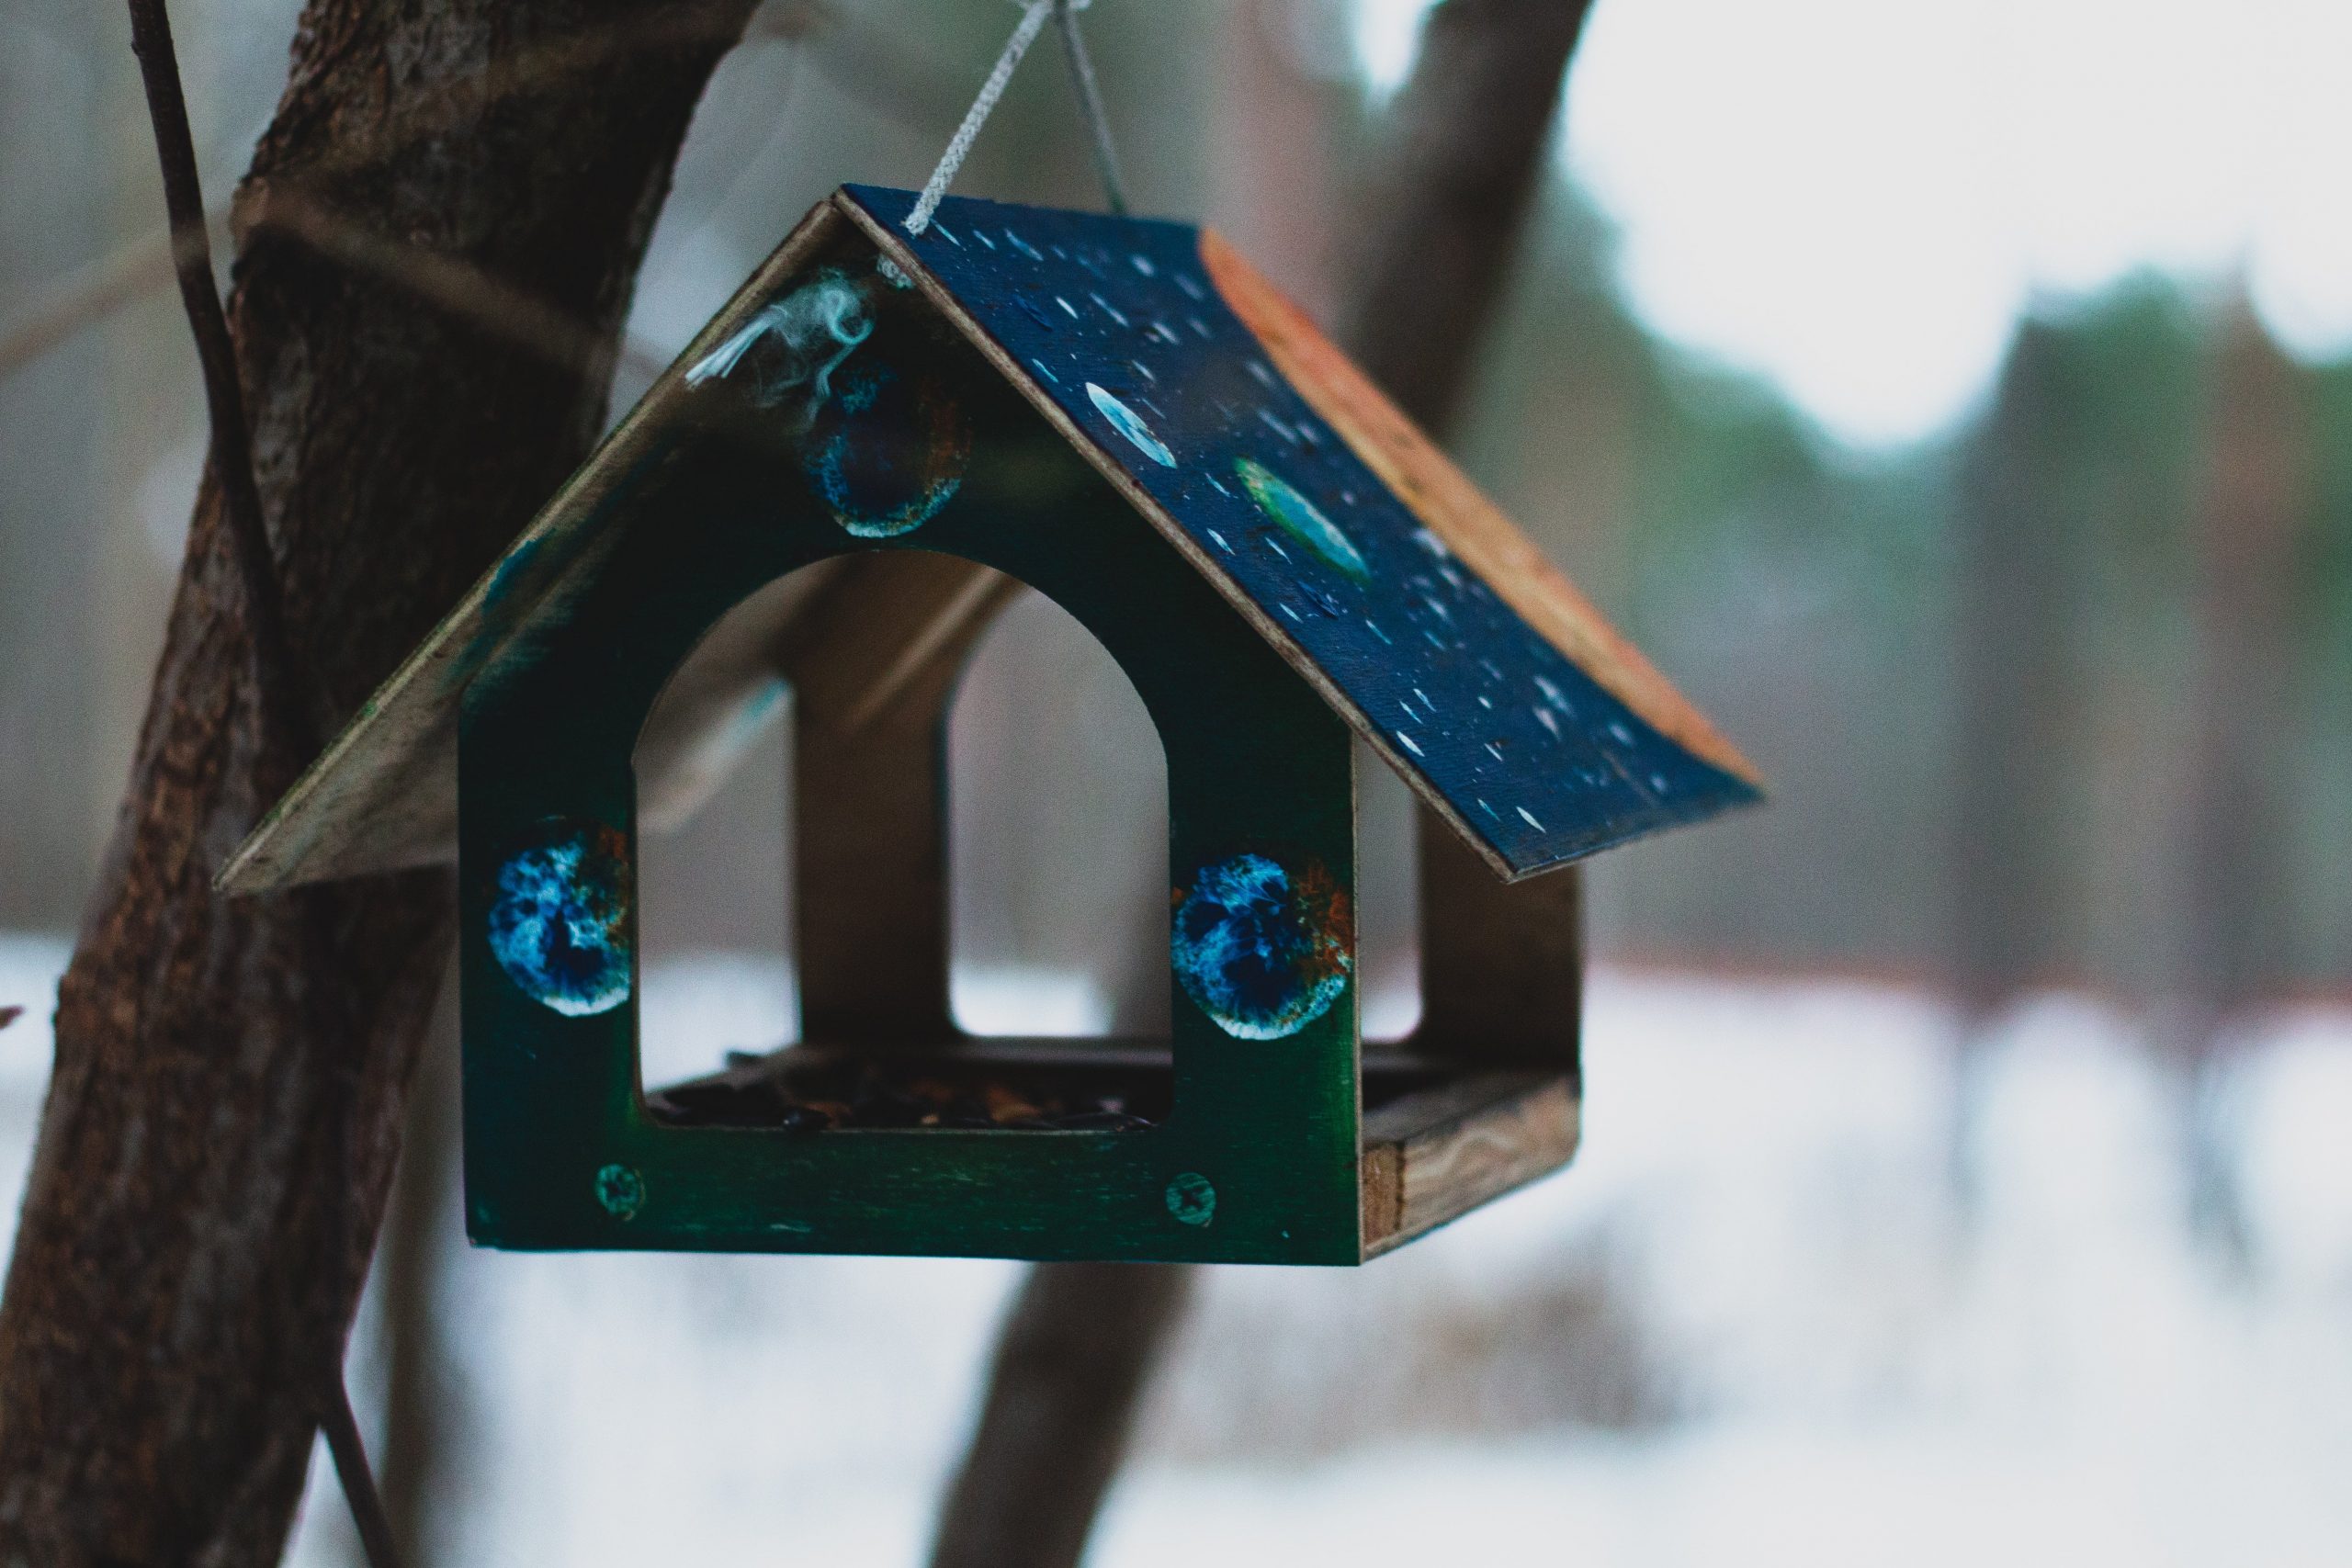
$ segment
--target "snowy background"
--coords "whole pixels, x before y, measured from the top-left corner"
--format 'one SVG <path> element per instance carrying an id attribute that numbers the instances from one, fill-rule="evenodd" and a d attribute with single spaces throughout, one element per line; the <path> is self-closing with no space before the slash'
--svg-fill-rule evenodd
<path id="1" fill-rule="evenodd" d="M 1951 1199 L 1952 1019 L 1939 1003 L 1897 987 L 1605 968 L 1592 982 L 1587 1145 L 1571 1170 L 1361 1271 L 1217 1270 L 1152 1397 L 1139 1461 L 1115 1491 L 1091 1561 L 1098 1568 L 1316 1562 L 1682 1564 L 2342 1564 L 2352 1544 L 2352 1010 L 2317 1006 L 2269 1015 L 2242 1041 L 2227 1118 L 2253 1232 L 2242 1264 L 2208 1258 L 2187 1239 L 2165 1098 L 2131 1016 L 2089 997 L 2046 995 L 2018 1010 L 1991 1049 L 1970 1213 Z M 658 1561 L 916 1564 L 1013 1267 L 966 1261 L 501 1255 L 456 1247 L 445 1280 L 464 1431 L 442 1561 L 590 1568 Z M 19 1179 L 47 1066 L 42 1012 L 65 951 L 51 940 L 0 941 L 0 999 L 31 1009 L 0 1041 L 0 1157 Z M 293 1561 L 308 1568 L 352 1562 L 338 1492 L 321 1461 Z M 700 1010 L 684 994 L 668 1024 L 704 1031 L 714 1052 L 761 1021 L 727 1011 L 706 963 Z"/>

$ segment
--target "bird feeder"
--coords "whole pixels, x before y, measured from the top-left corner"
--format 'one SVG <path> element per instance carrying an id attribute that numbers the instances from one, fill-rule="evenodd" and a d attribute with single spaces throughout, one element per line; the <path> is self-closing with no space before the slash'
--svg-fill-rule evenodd
<path id="1" fill-rule="evenodd" d="M 467 1215 L 476 1242 L 514 1248 L 631 1248 L 1357 1264 L 1568 1161 L 1577 1138 L 1580 953 L 1575 860 L 1757 796 L 1748 767 L 1361 373 L 1216 234 L 1179 224 L 950 198 L 910 237 L 909 192 L 849 186 L 816 208 L 255 831 L 221 879 L 243 892 L 456 857 L 460 892 Z M 956 1028 L 948 1002 L 943 721 L 966 655 L 1018 583 L 1048 594 L 1114 656 L 1155 722 L 1166 755 L 1170 860 L 1170 1038 L 1141 1043 L 978 1039 Z M 635 870 L 640 822 L 695 795 L 785 682 L 792 693 L 800 1043 L 697 1081 L 649 1091 L 639 1079 Z M 1421 800 L 1423 1021 L 1402 1044 L 1365 1048 L 1358 1027 L 1356 737 Z"/>

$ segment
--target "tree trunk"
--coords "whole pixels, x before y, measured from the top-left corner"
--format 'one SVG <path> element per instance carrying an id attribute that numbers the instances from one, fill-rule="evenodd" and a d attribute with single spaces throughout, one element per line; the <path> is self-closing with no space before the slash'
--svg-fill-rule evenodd
<path id="1" fill-rule="evenodd" d="M 412 872 L 245 902 L 217 899 L 209 878 L 263 807 L 245 633 L 215 483 L 207 474 L 119 827 L 59 998 L 55 1066 L 0 1317 L 0 1562 L 52 1568 L 276 1562 L 304 1477 L 322 1381 L 337 1364 L 394 1163 L 404 1091 L 452 933 L 447 874 Z M 614 347 L 674 155 L 708 72 L 741 28 L 750 0 L 652 6 L 613 0 L 311 0 L 294 44 L 290 83 L 239 197 L 243 244 L 232 316 L 259 476 L 301 671 L 338 717 L 351 712 L 582 457 L 602 425 Z M 480 272 L 487 288 L 533 299 L 579 323 L 584 351 L 554 359 L 376 277 L 354 276 L 269 220 L 288 201 Z"/>
<path id="2" fill-rule="evenodd" d="M 1395 133 L 1350 234 L 1358 254 L 1339 339 L 1404 410 L 1441 435 L 1458 413 L 1476 348 L 1494 315 L 1508 267 L 1537 188 L 1570 57 L 1589 0 L 1446 0 L 1429 15 L 1415 71 L 1395 107 Z M 973 1439 L 943 1509 L 932 1568 L 1075 1568 L 1122 1455 L 1150 1371 L 1180 1317 L 1193 1273 L 1187 1266 L 1042 1265 L 1032 1270 L 1003 1325 Z M 1151 983 L 1166 984 L 1163 964 L 1145 966 Z"/>
<path id="3" fill-rule="evenodd" d="M 2003 368 L 1991 412 L 1965 456 L 1955 515 L 1957 608 L 1952 772 L 1956 781 L 1946 851 L 1951 892 L 1950 974 L 1956 1000 L 1952 1110 L 1946 1153 L 1956 1215 L 1972 1224 L 1981 1198 L 1980 1161 L 1992 1032 L 2018 995 L 2036 981 L 2046 982 L 2066 947 L 2062 908 L 2068 860 L 2067 796 L 2080 759 L 2072 640 L 2080 614 L 2081 552 L 2090 529 L 2082 509 L 2087 491 L 2068 470 L 2085 461 L 2064 415 L 2076 390 L 2067 383 L 2064 334 L 2044 321 L 2023 324 Z"/>
<path id="4" fill-rule="evenodd" d="M 2251 1246 L 2224 1097 L 2233 1057 L 2231 1031 L 2278 975 L 2293 926 L 2281 903 L 2289 883 L 2288 829 L 2278 781 L 2291 754 L 2280 739 L 2295 733 L 2290 697 L 2298 540 L 2312 508 L 2311 419 L 2298 372 L 2239 298 L 2225 315 L 2211 394 L 2207 475 L 2196 523 L 2194 671 L 2181 831 L 2177 972 L 2158 1013 L 2158 1055 L 2172 1071 L 2189 1229 L 2215 1264 L 2233 1273 L 2245 1269 Z"/>

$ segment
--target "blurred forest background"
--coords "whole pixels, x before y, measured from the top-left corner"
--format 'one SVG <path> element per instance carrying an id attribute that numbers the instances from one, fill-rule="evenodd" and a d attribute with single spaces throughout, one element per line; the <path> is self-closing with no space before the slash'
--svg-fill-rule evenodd
<path id="1" fill-rule="evenodd" d="M 2153 1139 L 2150 1170 L 2182 1171 L 2196 1251 L 2241 1281 L 2290 1230 L 2336 1337 L 2352 1311 L 2352 1227 L 2258 1215 L 2250 1080 L 2228 1075 L 2283 1017 L 2330 1019 L 2288 1099 L 2344 1092 L 2352 876 L 2352 347 L 2291 309 L 2252 241 L 2132 249 L 2070 275 L 2018 268 L 1998 308 L 1904 287 L 1895 229 L 1943 199 L 1880 114 L 1903 85 L 2077 44 L 2164 103 L 2202 50 L 2258 105 L 2315 52 L 2278 6 L 2201 17 L 2176 59 L 2132 52 L 2169 24 L 2088 4 L 2002 11 L 2001 47 L 1939 60 L 1947 37 L 1824 0 L 1792 8 L 1766 57 L 1736 6 L 1601 0 L 1571 78 L 1566 134 L 1456 445 L 1472 474 L 1763 769 L 1770 807 L 1605 858 L 1591 872 L 1596 1048 L 1672 1065 L 1626 1085 L 1620 1110 L 1663 1140 L 1724 1137 L 1666 1186 L 1768 1179 L 1728 1161 L 1723 1099 L 1782 1109 L 1844 1155 L 1786 1178 L 1790 1213 L 1708 1222 L 1790 1242 L 1821 1293 L 1896 1275 L 1929 1294 L 1950 1263 L 1908 1258 L 1921 1213 L 1853 1213 L 1882 1157 L 1997 1219 L 2017 1136 L 2045 1151 L 2036 1180 Z M 0 24 L 0 930 L 23 933 L 16 985 L 74 928 L 117 806 L 204 449 L 203 400 L 165 258 L 153 150 L 119 6 L 11 0 Z M 1447 1431 L 1657 1430 L 1781 1390 L 1843 1385 L 1817 1341 L 1850 1333 L 1847 1317 L 1795 1310 L 1746 1352 L 1730 1306 L 1670 1347 L 1644 1326 L 1669 1268 L 1628 1283 L 1626 1238 L 1682 1211 L 1607 1207 L 1640 1160 L 1628 1153 L 1550 1243 L 1506 1219 L 1351 1299 L 1329 1286 L 1224 1285 L 1185 1368 L 1277 1352 L 1169 1383 L 1154 1453 L 1297 1462 L 1385 1430 Z M 1057 610 L 1029 600 L 990 637 L 956 716 L 958 1006 L 975 1025 L 1102 1026 L 1164 886 L 1156 741 L 1121 676 Z M 1086 17 L 1138 208 L 1211 220 L 1316 311 L 1349 265 L 1349 203 L 1411 48 L 1412 0 L 1102 0 Z M 614 409 L 626 407 L 809 204 L 842 179 L 919 185 L 1013 17 L 1005 5 L 914 0 L 774 0 L 713 82 L 645 267 Z M 724 1046 L 769 1044 L 790 1021 L 780 731 L 698 818 L 648 854 L 650 1077 L 702 1066 Z M 999 1273 L 977 1265 L 924 1320 L 907 1273 L 724 1273 L 702 1259 L 679 1269 L 728 1301 L 723 1345 L 784 1332 L 755 1297 L 817 1303 L 794 1345 L 862 1320 L 923 1343 L 906 1363 L 927 1385 L 851 1421 L 837 1450 L 899 1477 L 873 1508 L 905 1512 L 943 1461 Z M 280 88 L 296 0 L 183 0 L 173 7 L 208 193 L 221 209 Z M 1059 67 L 1028 67 L 958 181 L 964 193 L 1076 206 L 1099 199 Z M 1369 804 L 1374 1021 L 1410 1020 L 1408 809 L 1398 789 L 1375 784 Z M 1361 1372 L 1300 1325 L 1319 1311 L 1376 1337 L 1381 1301 L 1444 1343 L 1347 1404 L 1297 1391 Z M 1171 1560 L 1188 1499 L 1211 1498 L 1277 1541 L 1276 1503 L 1182 1472 L 1105 1548 L 1119 1563 Z M 1869 339 L 1896 309 L 1972 337 L 1957 351 L 1878 344 L 1889 391 L 1829 389 L 1792 342 Z M 1619 1482 L 1660 1505 L 1690 1473 L 1578 1468 L 1514 1448 L 1481 1473 L 1593 1506 Z M 491 1404 L 559 1414 L 557 1342 L 600 1356 L 617 1341 L 549 1331 L 530 1393 L 481 1370 L 435 1429 L 455 1452 Z M 2109 1064 L 2018 1111 L 2016 1039 Z M 1860 1404 L 1883 1413 L 1920 1308 L 1882 1305 Z M 1818 131 L 1819 166 L 1775 184 L 1785 146 L 1755 128 L 1777 103 Z M 1387 1483 L 1374 1471 L 1297 1472 L 1296 1495 L 1344 1512 Z M 2014 127 L 2007 79 L 1979 81 L 1948 142 Z M 2136 1085 L 2151 1109 L 2112 1145 L 2082 1085 Z M 2303 1456 L 2351 1453 L 2340 1416 L 2312 1428 L 2279 1416 L 2278 1443 Z M 1742 338 L 1672 304 L 1708 288 L 1765 324 Z M 39 1084 L 29 1029 L 1 1039 L 28 1127 Z M 2177 170 L 2178 200 L 2269 177 L 2251 165 Z M 1741 89 L 1826 38 L 1846 39 L 1818 77 Z M 2086 1198 L 2085 1235 L 2174 1221 Z M 1676 213 L 1732 190 L 1739 204 L 1713 231 L 1674 231 Z M 815 1540 L 888 1561 L 899 1536 L 844 1529 Z M 838 1400 L 865 1397 L 800 1363 L 761 1364 Z M 1669 183 L 1706 164 L 1719 184 L 1629 197 L 1643 170 Z M 2121 1263 L 2086 1291 L 2112 1306 L 2145 1283 Z M 2301 1196 L 2352 1168 L 2322 1162 L 2274 1179 Z M 2119 189 L 2133 180 L 2102 141 L 2076 160 Z M 534 1259 L 529 1313 L 560 1313 L 555 1276 Z M 643 1277 L 597 1258 L 580 1274 L 626 1296 Z M 704 1325 L 669 1284 L 628 1298 Z M 1611 1056 L 1595 1062 L 1595 1139 L 1610 1122 Z M 525 1561 L 521 1535 L 448 1561 Z M 726 1485 L 777 1492 L 772 1473 L 730 1462 Z M 1753 1303 L 1797 1285 L 1724 1285 L 1701 1290 Z M 2039 156 L 1984 153 L 1993 187 Z M 559 1562 L 605 1560 L 577 1521 Z M 2088 1306 L 2065 1346 L 2113 1329 Z M 1805 1085 L 1859 1119 L 1829 1127 Z M 2340 1507 L 2290 1516 L 2352 1529 Z M 695 1359 L 702 1398 L 728 1369 Z M 1771 292 L 1792 265 L 1813 294 Z M 1667 45 L 1703 57 L 1680 81 Z"/>

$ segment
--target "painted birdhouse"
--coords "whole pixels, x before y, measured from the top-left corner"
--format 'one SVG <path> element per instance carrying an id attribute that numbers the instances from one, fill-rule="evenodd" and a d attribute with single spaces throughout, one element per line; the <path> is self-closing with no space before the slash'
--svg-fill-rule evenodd
<path id="1" fill-rule="evenodd" d="M 237 891 L 456 857 L 461 903 L 467 1210 L 474 1240 L 505 1247 L 712 1249 L 1342 1264 L 1360 1262 L 1568 1161 L 1577 1138 L 1579 936 L 1573 861 L 1757 797 L 1748 767 L 1313 326 L 1213 233 L 1179 224 L 950 198 L 919 238 L 905 232 L 909 193 L 852 186 L 817 207 L 256 831 L 222 876 Z M 1163 742 L 1169 809 L 1170 1037 L 1138 1043 L 973 1039 L 948 1010 L 943 723 L 966 654 L 1018 584 L 1046 593 L 1097 637 L 1134 684 Z M 648 1090 L 639 1071 L 634 871 L 640 824 L 691 799 L 789 683 L 801 1042 L 699 1081 Z M 1402 1045 L 1365 1049 L 1358 1029 L 1355 761 L 1359 736 L 1421 799 L 1423 1022 Z"/>

